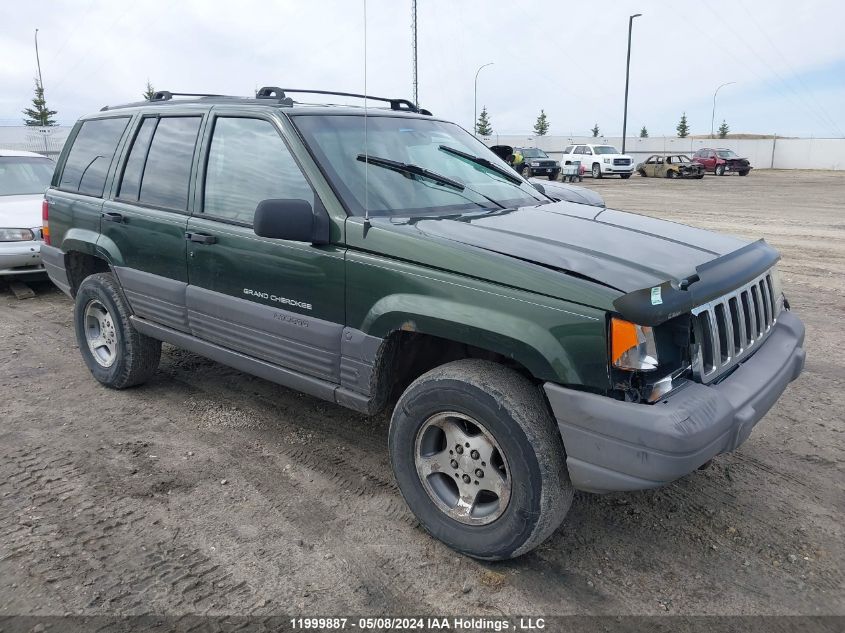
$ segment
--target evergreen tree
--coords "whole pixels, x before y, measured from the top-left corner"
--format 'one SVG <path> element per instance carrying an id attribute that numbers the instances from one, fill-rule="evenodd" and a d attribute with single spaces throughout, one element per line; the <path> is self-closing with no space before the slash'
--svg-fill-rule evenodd
<path id="1" fill-rule="evenodd" d="M 493 134 L 493 128 L 485 105 L 484 105 L 476 123 L 476 133 L 481 136 L 489 136 Z"/>
<path id="2" fill-rule="evenodd" d="M 722 123 L 718 129 L 719 138 L 722 139 L 726 138 L 730 130 L 724 118 Z"/>
<path id="3" fill-rule="evenodd" d="M 32 101 L 33 107 L 21 111 L 25 116 L 24 123 L 28 126 L 53 126 L 57 125 L 55 121 L 52 117 L 56 114 L 56 111 L 51 110 L 47 107 L 43 88 L 36 78 L 35 83 L 35 95 Z"/>
<path id="4" fill-rule="evenodd" d="M 598 137 L 600 133 L 599 127 L 597 122 L 591 130 L 593 138 L 594 137 Z"/>
<path id="5" fill-rule="evenodd" d="M 677 132 L 677 136 L 681 138 L 686 138 L 689 134 L 689 127 L 686 116 L 685 111 L 676 127 Z"/>
<path id="6" fill-rule="evenodd" d="M 535 135 L 539 136 L 543 136 L 547 134 L 549 129 L 549 124 L 546 116 L 542 108 L 541 111 L 534 125 L 534 131 Z"/>
<path id="7" fill-rule="evenodd" d="M 143 98 L 148 101 L 151 101 L 156 92 L 155 88 L 152 85 L 148 79 L 146 83 L 146 88 L 143 94 Z"/>
<path id="8" fill-rule="evenodd" d="M 649 136 L 646 126 L 642 126 L 642 127 L 639 134 L 640 138 L 648 138 Z"/>

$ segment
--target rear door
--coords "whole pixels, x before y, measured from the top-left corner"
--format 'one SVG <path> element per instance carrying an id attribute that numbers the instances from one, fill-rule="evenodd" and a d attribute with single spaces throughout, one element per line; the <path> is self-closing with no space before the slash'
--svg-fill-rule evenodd
<path id="1" fill-rule="evenodd" d="M 259 237 L 252 228 L 256 204 L 265 199 L 304 199 L 320 212 L 326 212 L 283 137 L 284 129 L 274 117 L 230 110 L 215 113 L 206 130 L 196 208 L 188 223 L 188 313 L 192 332 L 200 338 L 298 372 L 339 383 L 340 348 L 345 314 L 344 291 L 345 285 L 344 248 L 332 245 L 320 245 Z"/>
<path id="2" fill-rule="evenodd" d="M 112 263 L 134 313 L 139 316 L 182 331 L 188 330 L 185 296 L 188 281 L 185 238 L 196 158 L 197 142 L 204 116 L 194 111 L 189 113 L 148 114 L 138 119 L 133 138 L 115 185 L 113 198 L 104 204 L 101 229 L 104 248 L 119 254 L 120 259 Z"/>

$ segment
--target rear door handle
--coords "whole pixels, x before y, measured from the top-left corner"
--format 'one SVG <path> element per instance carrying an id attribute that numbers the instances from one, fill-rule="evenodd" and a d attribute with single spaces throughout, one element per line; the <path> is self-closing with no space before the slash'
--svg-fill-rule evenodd
<path id="1" fill-rule="evenodd" d="M 202 233 L 185 232 L 185 239 L 194 242 L 204 244 L 213 244 L 217 242 L 217 238 L 214 236 Z"/>
<path id="2" fill-rule="evenodd" d="M 101 214 L 103 220 L 111 222 L 122 223 L 124 222 L 124 218 L 122 214 L 115 212 L 105 212 Z"/>

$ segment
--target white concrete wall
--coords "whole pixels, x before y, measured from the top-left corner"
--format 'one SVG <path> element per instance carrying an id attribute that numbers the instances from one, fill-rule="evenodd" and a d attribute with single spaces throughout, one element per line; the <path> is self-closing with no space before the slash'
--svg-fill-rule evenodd
<path id="1" fill-rule="evenodd" d="M 845 139 L 697 139 L 672 137 L 628 138 L 626 143 L 626 152 L 638 161 L 654 154 L 684 153 L 690 155 L 702 147 L 715 147 L 732 149 L 741 156 L 749 159 L 754 168 L 845 170 Z M 538 147 L 558 159 L 564 148 L 569 144 L 597 143 L 613 145 L 621 151 L 622 137 L 585 137 L 551 136 L 540 137 L 507 135 L 495 135 L 481 139 L 489 146 L 500 144 L 513 146 Z"/>

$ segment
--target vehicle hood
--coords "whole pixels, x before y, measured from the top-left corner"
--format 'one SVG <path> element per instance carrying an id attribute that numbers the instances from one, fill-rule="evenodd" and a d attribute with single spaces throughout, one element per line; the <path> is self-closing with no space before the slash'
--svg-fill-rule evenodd
<path id="1" fill-rule="evenodd" d="M 537 178 L 529 178 L 529 182 L 533 185 L 540 185 L 545 194 L 557 200 L 572 202 L 591 205 L 595 207 L 606 207 L 604 199 L 599 194 L 592 190 L 585 187 L 554 181 L 544 181 Z"/>
<path id="2" fill-rule="evenodd" d="M 0 196 L 0 228 L 38 228 L 42 226 L 42 218 L 41 213 L 43 194 Z"/>
<path id="3" fill-rule="evenodd" d="M 696 267 L 748 245 L 746 241 L 667 221 L 631 213 L 562 201 L 540 206 L 509 209 L 483 216 L 465 216 L 455 219 L 424 219 L 397 224 L 397 219 L 388 220 L 395 228 L 432 239 L 445 240 L 515 258 L 591 280 L 626 293 L 667 282 L 678 282 L 695 274 Z"/>

